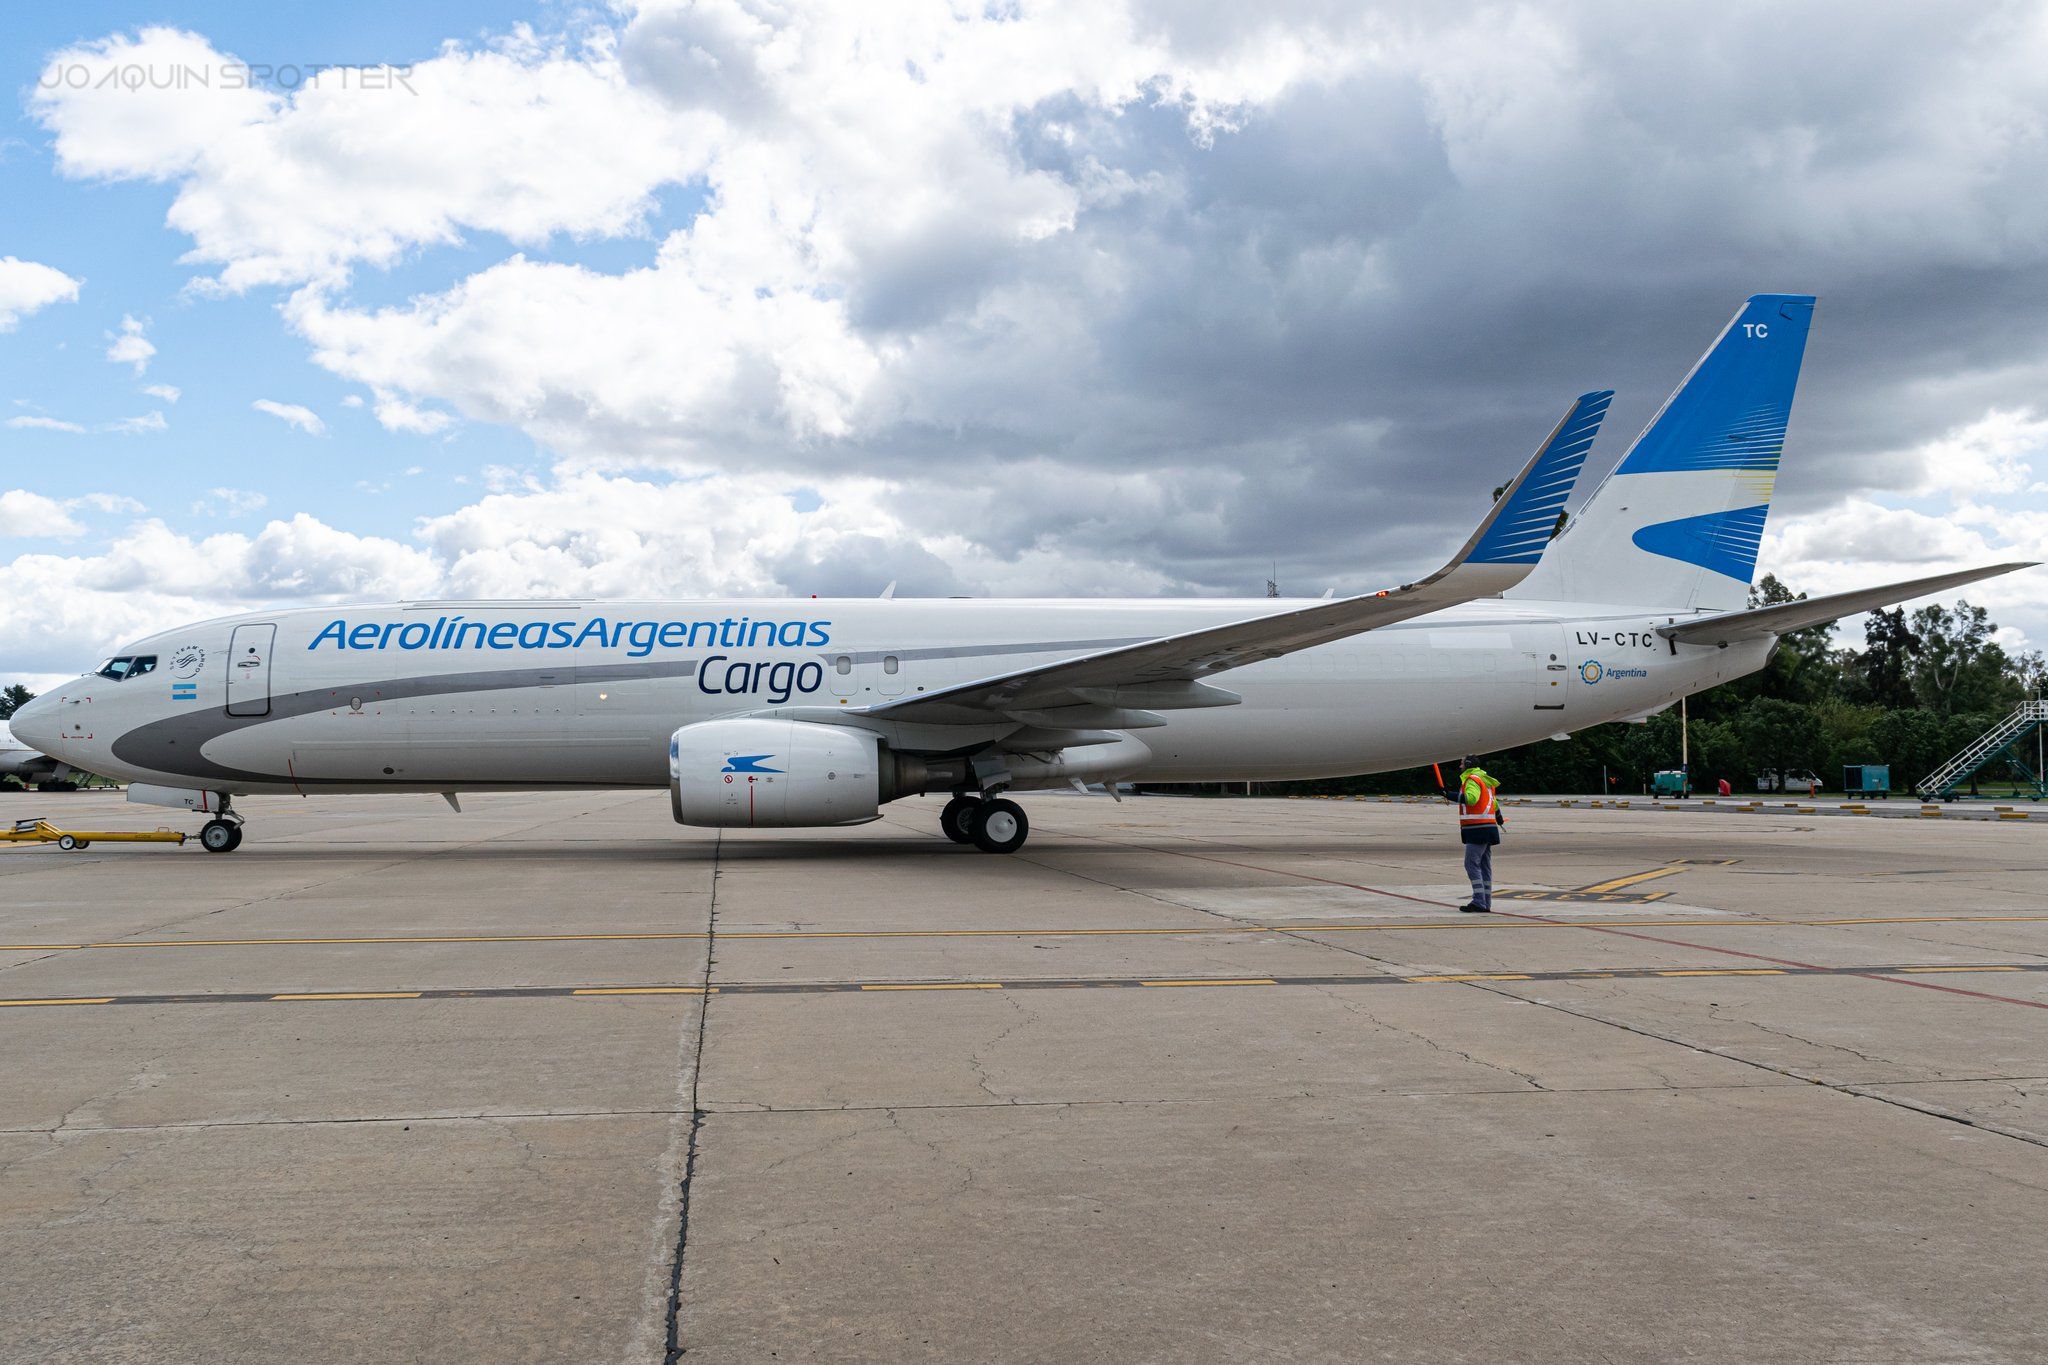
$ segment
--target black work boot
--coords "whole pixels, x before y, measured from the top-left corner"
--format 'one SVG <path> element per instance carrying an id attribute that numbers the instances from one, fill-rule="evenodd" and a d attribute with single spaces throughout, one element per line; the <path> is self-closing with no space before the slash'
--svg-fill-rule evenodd
<path id="1" fill-rule="evenodd" d="M 1490 913 L 1490 906 L 1480 906 L 1475 902 L 1468 902 L 1458 908 L 1462 913 Z"/>

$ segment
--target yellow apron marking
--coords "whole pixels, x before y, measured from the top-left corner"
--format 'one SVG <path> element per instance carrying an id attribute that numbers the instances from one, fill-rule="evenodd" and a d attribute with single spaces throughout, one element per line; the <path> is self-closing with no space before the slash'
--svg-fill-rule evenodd
<path id="1" fill-rule="evenodd" d="M 1674 865 L 1617 878 L 1576 889 L 1581 893 L 1594 894 L 1617 891 L 1631 885 L 1684 872 L 1687 867 Z"/>
<path id="2" fill-rule="evenodd" d="M 80 1005 L 112 1003 L 114 997 L 95 997 L 93 998 L 53 998 L 0 1000 L 0 1007 L 9 1007 L 51 1005 Z"/>
<path id="3" fill-rule="evenodd" d="M 1261 933 L 1428 932 L 1459 929 L 1505 931 L 1510 930 L 1610 928 L 1659 928 L 1824 927 L 1881 924 L 1968 923 L 2019 923 L 2048 921 L 2048 914 L 1932 915 L 1770 919 L 1729 916 L 1717 918 L 1537 922 L 1466 917 L 1454 920 L 1374 922 L 1199 925 L 1168 927 L 943 929 L 805 931 L 719 931 L 718 939 L 783 940 L 1221 935 Z M 702 941 L 708 936 L 702 931 L 536 935 L 309 937 L 194 940 L 127 940 L 78 943 L 0 943 L 0 952 L 39 952 L 200 947 L 491 944 L 587 942 Z M 1545 898 L 1589 894 L 1585 892 L 1500 892 L 1502 898 Z M 1641 898 L 1669 895 L 1652 891 Z"/>
<path id="4" fill-rule="evenodd" d="M 408 999 L 419 999 L 423 992 L 407 992 L 288 993 L 271 995 L 273 1001 L 330 1001 Z"/>
<path id="5" fill-rule="evenodd" d="M 1148 987 L 1188 987 L 1277 985 L 1276 980 L 1269 978 L 1246 978 L 1238 979 L 1143 980 L 1141 984 Z"/>

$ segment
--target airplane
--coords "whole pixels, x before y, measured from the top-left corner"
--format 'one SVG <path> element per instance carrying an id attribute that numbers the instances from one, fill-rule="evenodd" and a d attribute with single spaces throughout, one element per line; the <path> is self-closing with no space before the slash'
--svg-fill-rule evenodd
<path id="1" fill-rule="evenodd" d="M 77 787 L 76 774 L 70 766 L 35 750 L 15 739 L 7 722 L 0 720 L 0 778 L 13 777 L 26 787 L 32 785 L 44 792 L 74 791 Z"/>
<path id="2" fill-rule="evenodd" d="M 130 781 L 129 799 L 206 813 L 202 847 L 232 852 L 244 833 L 233 799 L 246 793 L 439 792 L 457 809 L 464 790 L 667 787 L 676 822 L 705 827 L 832 827 L 875 821 L 886 803 L 911 794 L 951 792 L 939 822 L 946 838 L 996 854 L 1023 847 L 1030 824 L 1014 793 L 1093 784 L 1313 779 L 1420 767 L 1445 754 L 1492 751 L 1659 711 L 1684 696 L 1760 669 L 1783 634 L 2032 565 L 1999 564 L 1751 610 L 1747 599 L 1815 304 L 1811 294 L 1751 296 L 1561 534 L 1556 525 L 1612 394 L 1583 394 L 1444 567 L 1397 588 L 1335 600 L 1076 600 L 422 601 L 253 613 L 177 628 L 126 646 L 98 670 L 32 701 L 13 721 L 21 738 L 74 765 Z"/>

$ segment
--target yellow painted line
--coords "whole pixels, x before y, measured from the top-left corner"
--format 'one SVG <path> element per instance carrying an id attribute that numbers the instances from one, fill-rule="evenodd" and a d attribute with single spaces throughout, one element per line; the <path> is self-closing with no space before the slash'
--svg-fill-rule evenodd
<path id="1" fill-rule="evenodd" d="M 1829 927 L 1874 924 L 2048 922 L 2048 914 L 1930 915 L 1769 919 L 1734 916 L 1657 920 L 1615 920 L 1546 922 L 1468 917 L 1452 920 L 1173 926 L 1163 927 L 929 929 L 812 931 L 719 931 L 718 938 L 773 940 L 1229 935 L 1255 933 L 1426 932 L 1457 929 L 1506 930 L 1617 928 Z M 0 952 L 78 951 L 92 949 L 258 946 L 310 946 L 670 941 L 703 941 L 704 932 L 654 932 L 535 935 L 312 937 L 203 940 L 131 940 L 76 943 L 0 943 Z M 1668 898 L 1672 892 L 1644 892 L 1641 898 Z"/>
<path id="2" fill-rule="evenodd" d="M 2008 965 L 1956 965 L 1946 966 L 1902 967 L 1895 970 L 1910 973 L 1937 973 L 2003 971 L 2019 971 L 2020 967 Z"/>
<path id="3" fill-rule="evenodd" d="M 1662 977 L 1706 977 L 1783 975 L 1784 971 L 1777 969 L 1734 969 L 1705 969 L 1665 970 L 1655 973 Z"/>
<path id="4" fill-rule="evenodd" d="M 416 999 L 421 997 L 422 992 L 408 992 L 305 993 L 276 994 L 270 997 L 273 1001 L 335 1001 L 401 999 Z"/>
<path id="5" fill-rule="evenodd" d="M 1240 979 L 1145 980 L 1140 983 L 1148 987 L 1186 987 L 1278 985 L 1273 978 L 1247 978 Z"/>
<path id="6" fill-rule="evenodd" d="M 95 997 L 91 998 L 63 998 L 17 999 L 0 1000 L 0 1007 L 15 1007 L 49 1005 L 83 1005 L 112 1003 L 113 997 Z"/>
<path id="7" fill-rule="evenodd" d="M 1400 978 L 1408 982 L 1423 983 L 1447 983 L 1481 981 L 1519 981 L 1532 979 L 1529 975 L 1515 974 L 1454 974 L 1450 975 L 1428 975 Z"/>
<path id="8" fill-rule="evenodd" d="M 2029 814 L 2025 812 L 2007 812 L 1998 814 L 1997 818 L 2001 820 L 2025 820 L 2029 818 Z"/>
<path id="9" fill-rule="evenodd" d="M 962 982 L 958 983 L 912 983 L 890 984 L 864 984 L 859 988 L 863 991 L 904 991 L 1004 989 L 1002 982 Z"/>
<path id="10" fill-rule="evenodd" d="M 596 941 L 701 940 L 707 936 L 703 931 L 685 932 L 472 935 L 311 936 L 307 937 L 98 941 L 75 944 L 0 944 L 0 951 L 259 946 L 510 943 L 536 943 Z"/>
<path id="11" fill-rule="evenodd" d="M 1575 889 L 1580 893 L 1597 893 L 1617 891 L 1628 886 L 1654 879 L 1673 875 L 1686 870 L 1685 866 L 1669 866 L 1653 870 L 1622 877 Z"/>
<path id="12" fill-rule="evenodd" d="M 578 996 L 705 994 L 708 988 L 702 987 L 672 986 L 668 987 L 638 987 L 582 988 L 575 989 L 571 993 Z M 716 988 L 710 988 L 709 993 L 716 993 Z"/>

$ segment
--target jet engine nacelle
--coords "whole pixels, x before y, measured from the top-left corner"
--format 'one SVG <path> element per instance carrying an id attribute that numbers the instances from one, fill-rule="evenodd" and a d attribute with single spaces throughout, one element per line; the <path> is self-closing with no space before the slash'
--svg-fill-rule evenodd
<path id="1" fill-rule="evenodd" d="M 921 759 L 892 752 L 874 733 L 818 723 L 762 718 L 738 718 L 690 724 L 673 732 L 670 748 L 672 810 L 677 823 L 719 827 L 782 827 L 843 825 L 875 820 L 881 803 L 923 790 L 929 775 Z"/>

